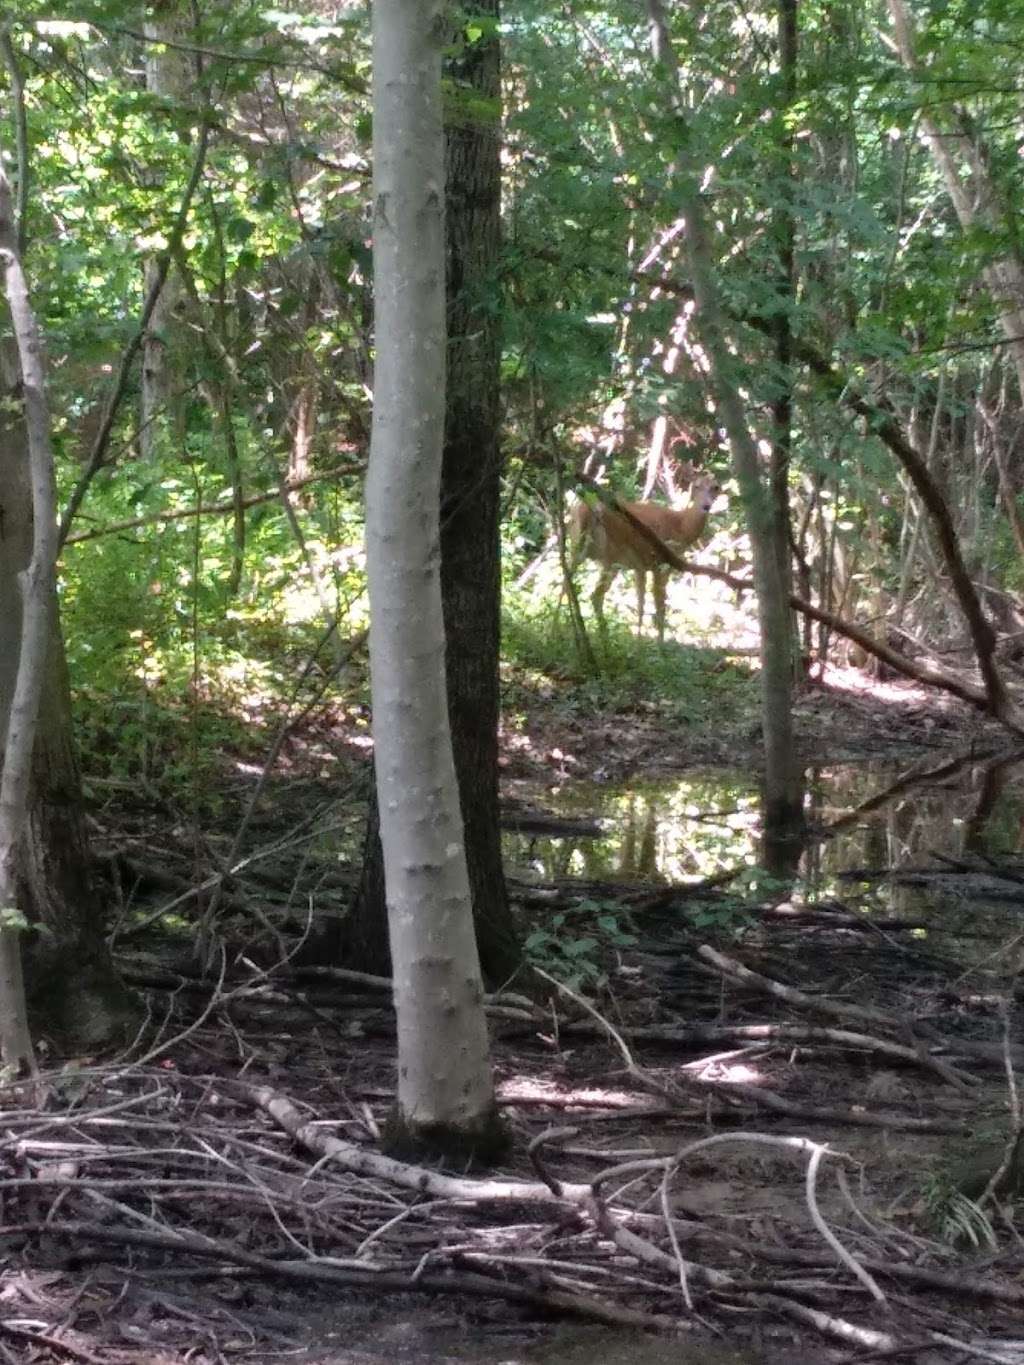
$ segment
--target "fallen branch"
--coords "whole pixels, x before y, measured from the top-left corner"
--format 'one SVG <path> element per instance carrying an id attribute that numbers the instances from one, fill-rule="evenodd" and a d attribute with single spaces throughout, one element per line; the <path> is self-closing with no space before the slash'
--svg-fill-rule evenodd
<path id="1" fill-rule="evenodd" d="M 636 1312 L 600 1299 L 589 1299 L 584 1295 L 529 1286 L 487 1276 L 444 1269 L 414 1273 L 377 1268 L 370 1263 L 361 1266 L 338 1256 L 303 1260 L 271 1259 L 245 1250 L 236 1243 L 188 1231 L 131 1228 L 96 1222 L 51 1220 L 0 1226 L 0 1237 L 34 1233 L 52 1236 L 62 1233 L 79 1247 L 90 1240 L 122 1246 L 182 1253 L 235 1265 L 267 1277 L 397 1293 L 419 1292 L 458 1294 L 507 1299 L 545 1310 L 582 1316 L 613 1325 L 677 1331 L 686 1324 L 668 1316 Z"/>
<path id="2" fill-rule="evenodd" d="M 787 986 L 752 970 L 735 960 L 720 953 L 709 945 L 701 945 L 697 955 L 738 984 L 754 985 L 764 992 L 798 1007 L 879 1026 L 899 1032 L 905 1027 L 905 1021 L 879 1010 L 822 997 L 812 996 L 796 988 Z"/>
<path id="3" fill-rule="evenodd" d="M 598 1012 L 591 1003 L 564 984 L 557 982 L 541 969 L 534 967 L 535 974 L 549 981 L 599 1023 L 615 1044 L 623 1058 L 627 1074 L 643 1089 L 672 1104 L 681 1105 L 684 1087 L 693 1093 L 712 1091 L 732 1104 L 743 1099 L 755 1108 L 762 1108 L 791 1119 L 845 1125 L 901 1129 L 905 1131 L 963 1133 L 963 1124 L 868 1112 L 857 1105 L 845 1108 L 808 1106 L 793 1102 L 762 1085 L 708 1079 L 679 1075 L 680 1088 L 661 1082 L 637 1065 L 622 1033 Z"/>
<path id="4" fill-rule="evenodd" d="M 916 1049 L 890 1040 L 848 1030 L 812 1025 L 762 1023 L 745 1025 L 638 1025 L 623 1030 L 623 1035 L 632 1042 L 657 1042 L 677 1044 L 720 1044 L 754 1042 L 786 1045 L 835 1046 L 873 1053 L 907 1064 L 924 1065 L 932 1070 L 932 1058 L 924 1062 Z M 594 1024 L 584 1020 L 562 1026 L 560 1031 L 563 1036 L 593 1035 L 599 1028 Z M 966 1072 L 955 1071 L 957 1079 L 966 1084 L 977 1084 L 977 1078 Z"/>

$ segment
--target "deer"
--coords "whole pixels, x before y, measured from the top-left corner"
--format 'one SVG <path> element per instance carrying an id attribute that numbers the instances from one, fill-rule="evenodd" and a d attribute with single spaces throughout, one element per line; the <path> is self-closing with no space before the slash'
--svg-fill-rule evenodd
<path id="1" fill-rule="evenodd" d="M 642 631 L 645 611 L 647 574 L 652 577 L 655 617 L 659 643 L 664 644 L 667 582 L 671 569 L 628 520 L 608 505 L 580 501 L 571 508 L 569 533 L 573 569 L 584 556 L 597 562 L 602 567 L 591 600 L 600 630 L 606 630 L 603 606 L 608 589 L 622 568 L 634 571 L 638 608 L 638 632 Z M 698 472 L 692 463 L 679 464 L 665 460 L 663 481 L 672 503 L 668 506 L 650 501 L 624 502 L 623 506 L 679 555 L 696 543 L 703 533 L 710 510 L 722 489 L 712 472 Z M 688 486 L 688 499 L 678 490 Z"/>

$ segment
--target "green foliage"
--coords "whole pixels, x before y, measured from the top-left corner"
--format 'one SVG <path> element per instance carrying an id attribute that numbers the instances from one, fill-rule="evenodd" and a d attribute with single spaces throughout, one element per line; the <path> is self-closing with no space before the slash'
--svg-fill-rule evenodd
<path id="1" fill-rule="evenodd" d="M 948 1172 L 940 1171 L 932 1174 L 926 1182 L 923 1193 L 925 1208 L 930 1222 L 943 1242 L 951 1246 L 969 1245 L 976 1251 L 994 1251 L 998 1249 L 998 1241 L 991 1220 L 979 1204 L 960 1190 Z"/>
<path id="2" fill-rule="evenodd" d="M 179 518 L 100 538 L 66 549 L 61 589 L 62 616 L 86 773 L 91 776 L 143 782 L 153 790 L 194 789 L 213 793 L 207 781 L 228 754 L 253 757 L 266 747 L 265 730 L 294 689 L 292 680 L 322 630 L 319 603 L 311 587 L 306 563 L 278 504 L 271 502 L 250 512 L 240 594 L 233 598 L 226 592 L 233 560 L 232 519 L 225 515 Z M 197 457 L 186 470 L 171 457 L 162 465 L 134 463 L 96 482 L 89 501 L 90 517 L 101 525 L 223 501 L 230 495 L 218 468 L 218 451 L 207 443 L 208 464 Z M 363 587 L 358 563 L 331 574 L 323 517 L 305 517 L 308 552 L 320 560 L 341 607 Z M 334 527 L 357 536 L 357 506 L 338 499 Z"/>
<path id="3" fill-rule="evenodd" d="M 638 638 L 626 624 L 610 620 L 604 639 L 595 629 L 590 636 L 601 670 L 597 676 L 589 676 L 579 656 L 566 607 L 538 606 L 510 590 L 506 595 L 503 634 L 504 655 L 513 663 L 571 686 L 565 693 L 562 704 L 585 714 L 597 709 L 626 709 L 657 705 L 661 715 L 684 725 L 729 724 L 749 709 L 757 686 L 748 670 L 728 663 L 714 647 L 668 642 L 662 648 L 654 639 Z"/>
<path id="4" fill-rule="evenodd" d="M 543 969 L 556 979 L 575 989 L 595 989 L 607 983 L 609 958 L 616 952 L 634 945 L 637 941 L 632 916 L 617 902 L 583 898 L 566 910 L 557 912 L 528 933 L 523 944 L 527 961 Z"/>
<path id="5" fill-rule="evenodd" d="M 0 908 L 0 931 L 24 933 L 29 931 L 31 927 L 23 912 L 17 906 L 5 906 Z"/>
<path id="6" fill-rule="evenodd" d="M 686 920 L 695 930 L 721 932 L 733 937 L 737 930 L 748 924 L 751 918 L 751 908 L 740 901 L 730 900 L 707 901 L 695 900 L 687 902 L 685 909 Z"/>
<path id="7" fill-rule="evenodd" d="M 202 60 L 181 99 L 153 95 L 142 78 L 147 49 L 115 0 L 83 0 L 62 20 L 33 0 L 10 17 L 25 82 L 31 163 L 27 259 L 51 359 L 51 394 L 62 494 L 76 484 L 122 350 L 137 331 L 146 263 L 164 248 L 193 168 L 200 120 L 210 120 L 210 149 L 182 242 L 190 281 L 212 342 L 187 308 L 186 439 L 169 441 L 155 466 L 134 462 L 137 371 L 133 371 L 103 470 L 90 489 L 75 531 L 225 497 L 235 476 L 216 414 L 220 392 L 229 389 L 244 490 L 274 487 L 302 383 L 312 380 L 320 407 L 312 438 L 314 465 L 365 447 L 372 371 L 368 27 L 364 10 L 320 13 L 315 6 L 241 4 L 187 13 Z M 738 384 L 758 438 L 771 437 L 771 406 L 795 379 L 791 489 L 816 492 L 847 545 L 878 532 L 866 574 L 894 589 L 908 501 L 870 422 L 851 422 L 800 368 L 781 366 L 761 325 L 782 318 L 923 430 L 945 384 L 934 468 L 957 511 L 972 501 L 960 462 L 979 392 L 996 393 L 1003 375 L 989 353 L 996 309 L 978 279 L 990 261 L 1019 247 L 1019 0 L 961 0 L 917 9 L 926 80 L 905 74 L 861 7 L 802 6 L 797 100 L 784 106 L 773 9 L 672 7 L 668 15 L 689 107 L 685 133 L 702 168 Z M 505 254 L 486 306 L 501 313 L 509 466 L 508 563 L 517 567 L 544 545 L 556 486 L 549 451 L 562 450 L 567 487 L 603 420 L 616 429 L 609 484 L 633 491 L 653 417 L 671 415 L 698 459 L 720 459 L 712 387 L 699 358 L 671 168 L 680 135 L 637 5 L 584 3 L 561 9 L 526 0 L 502 20 Z M 240 594 L 225 592 L 233 567 L 230 517 L 169 522 L 67 548 L 61 594 L 70 663 L 92 773 L 179 782 L 226 749 L 244 751 L 281 698 L 319 620 L 303 557 L 277 507 L 251 510 Z M 550 573 L 536 595 L 506 593 L 505 646 L 516 674 L 571 711 L 654 709 L 680 726 L 727 727 L 753 708 L 752 675 L 716 654 L 717 623 L 686 620 L 664 649 L 632 634 L 629 598 L 612 594 L 607 638 L 591 634 L 601 673 L 588 676 Z M 918 131 L 923 108 L 984 134 L 986 163 L 1007 212 L 963 232 Z M 313 557 L 355 626 L 362 622 L 358 497 L 317 489 L 301 519 Z M 1015 590 L 1024 574 L 985 473 L 972 558 L 1001 571 Z M 454 42 L 471 46 L 491 36 L 491 21 L 454 12 Z M 779 221 L 790 211 L 796 223 L 793 291 L 781 270 Z M 448 112 L 491 124 L 498 110 L 449 88 Z M 1020 405 L 1005 407 L 1008 436 Z"/>

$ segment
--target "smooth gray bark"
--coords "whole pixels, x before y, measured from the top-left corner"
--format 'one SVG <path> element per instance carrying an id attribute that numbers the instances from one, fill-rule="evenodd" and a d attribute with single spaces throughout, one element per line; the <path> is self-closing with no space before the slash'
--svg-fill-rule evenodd
<path id="1" fill-rule="evenodd" d="M 21 963 L 21 932 L 18 923 L 17 868 L 18 850 L 28 822 L 33 753 L 51 629 L 57 547 L 56 490 L 45 386 L 43 349 L 19 255 L 12 196 L 0 153 L 0 262 L 20 366 L 27 436 L 33 531 L 29 563 L 18 573 L 20 641 L 7 716 L 0 794 L 0 1059 L 15 1074 L 35 1070 L 35 1060 L 29 1031 Z"/>
<path id="2" fill-rule="evenodd" d="M 444 140 L 441 113 L 443 5 L 437 0 L 377 0 L 373 8 L 375 371 L 371 456 L 366 485 L 366 544 L 371 617 L 370 652 L 374 744 L 398 1039 L 398 1094 L 392 1137 L 396 1145 L 430 1147 L 448 1155 L 486 1142 L 495 1125 L 495 1107 L 464 840 L 447 707 L 440 572 L 439 507 L 445 400 Z"/>

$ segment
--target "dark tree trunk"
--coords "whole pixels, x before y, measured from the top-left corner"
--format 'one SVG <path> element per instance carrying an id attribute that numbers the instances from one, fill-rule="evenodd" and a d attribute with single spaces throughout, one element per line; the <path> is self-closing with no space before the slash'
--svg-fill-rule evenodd
<path id="1" fill-rule="evenodd" d="M 390 976 L 391 966 L 382 847 L 379 832 L 379 812 L 375 782 L 371 774 L 360 881 L 349 914 L 338 924 L 336 935 L 319 938 L 324 945 L 324 952 L 333 956 L 347 967 L 380 975 Z"/>
<path id="2" fill-rule="evenodd" d="M 796 97 L 797 25 L 797 0 L 778 0 L 778 25 L 780 58 L 778 128 L 779 202 L 772 219 L 778 257 L 778 306 L 774 321 L 774 345 L 779 387 L 772 405 L 773 429 L 769 483 L 772 523 L 770 529 L 782 591 L 789 597 L 792 587 L 791 519 L 789 481 L 793 436 L 792 310 L 796 300 L 793 138 L 786 121 Z M 764 799 L 763 838 L 765 857 L 777 865 L 788 865 L 791 850 L 799 848 L 804 827 L 804 786 L 802 770 L 790 760 L 782 776 L 767 772 Z M 788 612 L 792 675 L 797 677 L 799 656 L 795 617 Z"/>
<path id="3" fill-rule="evenodd" d="M 442 586 L 447 642 L 447 682 L 452 738 L 464 824 L 478 945 L 486 979 L 497 983 L 517 970 L 520 953 L 509 910 L 501 853 L 498 796 L 500 593 L 499 511 L 501 460 L 499 444 L 500 402 L 499 382 L 500 116 L 498 0 L 473 0 L 461 10 L 464 21 L 475 14 L 487 21 L 482 37 L 457 48 L 446 69 L 454 87 L 446 150 L 448 335 L 449 339 L 446 422 L 441 497 Z"/>
<path id="4" fill-rule="evenodd" d="M 137 1018 L 132 999 L 114 970 L 105 940 L 100 901 L 93 884 L 92 863 L 86 835 L 80 779 L 73 748 L 70 693 L 56 601 L 53 606 L 51 638 L 34 751 L 29 821 L 18 860 L 19 899 L 31 923 L 43 931 L 26 934 L 23 949 L 26 988 L 34 1035 L 51 1038 L 63 1050 L 122 1040 Z M 31 552 L 31 522 L 24 427 L 10 416 L 0 423 L 0 690 L 0 737 L 5 736 L 20 647 L 21 609 L 17 574 L 26 566 Z M 4 407 L 16 411 L 16 393 L 8 379 L 3 385 Z"/>
<path id="5" fill-rule="evenodd" d="M 500 605 L 499 504 L 500 491 L 498 254 L 500 243 L 500 108 L 497 0 L 472 0 L 460 10 L 464 20 L 475 13 L 489 21 L 483 37 L 463 44 L 460 33 L 445 72 L 452 85 L 447 135 L 448 363 L 446 425 L 441 494 L 442 589 L 447 643 L 447 686 L 454 757 L 459 786 L 479 954 L 485 981 L 495 986 L 510 978 L 520 963 L 520 950 L 508 904 L 501 854 L 498 801 L 498 757 Z M 389 970 L 383 876 L 375 796 L 370 805 L 362 878 L 351 914 L 341 928 L 346 963 L 377 972 Z"/>

